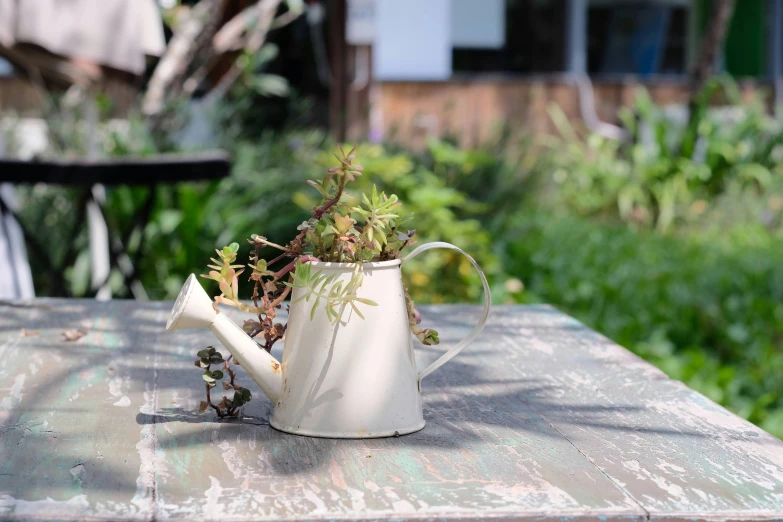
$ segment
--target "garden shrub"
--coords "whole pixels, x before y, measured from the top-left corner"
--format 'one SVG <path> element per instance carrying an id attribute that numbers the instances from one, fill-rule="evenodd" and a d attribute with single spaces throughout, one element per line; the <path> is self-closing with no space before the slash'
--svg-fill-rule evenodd
<path id="1" fill-rule="evenodd" d="M 635 232 L 621 226 L 610 226 L 581 219 L 540 214 L 515 217 L 520 236 L 506 243 L 504 269 L 525 281 L 524 302 L 549 302 L 648 360 L 672 377 L 678 379 L 778 436 L 783 436 L 783 361 L 780 343 L 783 338 L 783 268 L 779 261 L 783 255 L 783 246 L 774 240 L 748 246 L 741 231 L 726 235 L 671 237 Z"/>

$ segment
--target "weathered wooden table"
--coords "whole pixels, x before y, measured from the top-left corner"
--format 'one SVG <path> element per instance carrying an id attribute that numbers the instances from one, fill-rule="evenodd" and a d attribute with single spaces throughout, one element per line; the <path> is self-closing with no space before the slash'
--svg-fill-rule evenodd
<path id="1" fill-rule="evenodd" d="M 360 519 L 582 519 L 754 520 L 783 518 L 783 443 L 685 387 L 598 334 L 549 307 L 497 307 L 481 339 L 424 382 L 425 430 L 402 438 L 367 440 L 325 440 L 286 435 L 269 427 L 270 404 L 257 389 L 241 420 L 216 421 L 212 414 L 194 415 L 203 392 L 199 372 L 192 364 L 195 351 L 212 341 L 209 332 L 163 333 L 170 303 L 153 303 L 38 300 L 26 305 L 0 305 L 0 517 L 19 519 Z M 477 309 L 469 307 L 424 307 L 423 314 L 437 324 L 446 343 L 463 335 Z M 88 333 L 77 341 L 64 341 L 62 331 L 79 327 Z M 441 350 L 437 347 L 419 349 L 421 360 L 432 360 Z"/>

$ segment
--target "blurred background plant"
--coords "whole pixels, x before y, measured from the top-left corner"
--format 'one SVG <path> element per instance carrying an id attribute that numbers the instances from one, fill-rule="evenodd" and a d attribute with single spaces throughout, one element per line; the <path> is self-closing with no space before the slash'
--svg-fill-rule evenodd
<path id="1" fill-rule="evenodd" d="M 515 224 L 515 232 L 501 236 L 503 271 L 525 281 L 525 292 L 514 300 L 554 304 L 691 386 L 776 435 L 783 436 L 783 392 L 776 376 L 783 366 L 780 319 L 783 315 L 783 272 L 780 266 L 783 200 L 783 121 L 768 114 L 761 95 L 743 101 L 733 80 L 720 78 L 709 81 L 697 98 L 697 116 L 691 120 L 653 104 L 645 90 L 638 90 L 635 103 L 619 114 L 630 139 L 622 142 L 575 129 L 556 106 L 549 109 L 559 134 L 543 137 L 543 149 L 535 156 L 535 203 L 506 218 Z M 718 97 L 725 104 L 716 110 L 707 106 Z"/>
<path id="2" fill-rule="evenodd" d="M 399 196 L 421 241 L 450 241 L 472 254 L 487 272 L 496 303 L 547 302 L 576 317 L 701 392 L 776 435 L 783 436 L 783 385 L 777 377 L 783 369 L 783 269 L 779 262 L 783 248 L 783 119 L 771 115 L 764 95 L 749 96 L 728 76 L 705 80 L 688 107 L 656 104 L 651 94 L 639 87 L 631 104 L 619 110 L 616 132 L 606 133 L 598 126 L 577 124 L 565 105 L 548 107 L 554 132 L 534 134 L 509 123 L 470 147 L 464 137 L 433 132 L 415 146 L 365 133 L 375 139 L 357 143 L 366 174 L 356 180 L 351 195 L 377 188 Z M 247 258 L 250 247 L 242 239 L 262 231 L 271 242 L 285 242 L 318 202 L 306 180 L 320 178 L 330 165 L 335 139 L 314 123 L 324 110 L 322 95 L 331 80 L 300 64 L 321 54 L 318 47 L 295 46 L 297 33 L 317 35 L 318 12 L 296 19 L 253 52 L 235 48 L 235 81 L 218 101 L 187 105 L 175 96 L 165 102 L 165 122 L 154 125 L 139 111 L 117 123 L 111 97 L 96 97 L 98 155 L 107 157 L 142 156 L 220 146 L 231 154 L 232 175 L 220 181 L 158 186 L 147 226 L 129 237 L 129 250 L 145 245 L 136 268 L 150 299 L 173 299 L 188 274 L 199 271 L 216 247 L 239 241 L 239 258 Z M 480 286 L 467 261 L 447 253 L 418 257 L 404 273 L 412 298 L 418 303 L 476 302 Z M 62 231 L 79 222 L 78 202 L 72 190 L 43 184 L 17 187 L 21 218 L 56 259 L 63 257 Z M 82 105 L 56 95 L 47 100 L 48 148 L 39 155 L 64 158 L 86 156 L 89 142 Z M 64 283 L 72 295 L 90 296 L 90 265 L 86 232 L 74 237 L 80 248 L 63 279 L 42 269 L 35 255 L 30 257 L 37 295 L 60 294 Z M 146 199 L 144 187 L 112 187 L 107 194 L 107 221 L 127 228 Z M 3 125 L 7 152 L 18 146 L 10 117 Z M 191 2 L 175 2 L 166 15 L 173 25 Z M 110 280 L 114 297 L 130 296 L 117 273 Z M 300 89 L 299 75 L 312 75 L 313 89 Z M 288 2 L 286 9 L 297 13 L 298 2 Z M 205 120 L 210 133 L 199 133 Z"/>
<path id="3" fill-rule="evenodd" d="M 644 88 L 637 90 L 634 105 L 622 108 L 619 116 L 630 136 L 627 142 L 609 139 L 595 133 L 580 133 L 572 125 L 558 106 L 552 106 L 549 110 L 559 135 L 544 137 L 544 143 L 553 152 L 545 157 L 550 161 L 546 168 L 553 173 L 545 181 L 549 182 L 550 205 L 566 207 L 583 216 L 618 218 L 640 229 L 655 229 L 660 232 L 672 231 L 677 224 L 702 219 L 708 207 L 724 194 L 751 191 L 758 195 L 770 189 L 780 171 L 783 154 L 783 123 L 768 114 L 763 100 L 759 95 L 744 103 L 735 81 L 725 77 L 711 79 L 696 99 L 696 116 L 685 122 L 685 113 L 674 114 L 654 105 Z M 717 96 L 723 96 L 724 108 L 707 110 Z"/>
<path id="4" fill-rule="evenodd" d="M 405 212 L 413 212 L 418 241 L 442 240 L 455 243 L 473 254 L 489 275 L 497 302 L 544 302 L 554 304 L 661 367 L 665 371 L 777 435 L 783 435 L 783 386 L 776 378 L 783 366 L 779 343 L 783 335 L 783 271 L 778 263 L 783 219 L 783 148 L 780 121 L 765 114 L 758 99 L 732 105 L 731 111 L 704 111 L 695 146 L 686 155 L 684 123 L 656 105 L 640 90 L 635 106 L 622 114 L 632 140 L 622 143 L 577 129 L 563 119 L 556 106 L 550 110 L 560 135 L 539 137 L 502 135 L 479 149 L 461 148 L 449 141 L 430 139 L 423 151 L 412 152 L 397 144 L 358 143 L 366 174 L 355 181 L 354 191 L 368 191 L 375 182 L 380 190 L 400 195 Z M 144 231 L 148 253 L 140 258 L 139 273 L 151 299 L 172 299 L 188 274 L 198 270 L 214 248 L 263 230 L 271 241 L 285 241 L 318 202 L 305 180 L 319 178 L 331 164 L 332 140 L 320 130 L 287 129 L 263 133 L 256 139 L 241 139 L 234 129 L 220 141 L 233 154 L 233 175 L 219 182 L 183 184 L 158 188 L 150 222 Z M 414 301 L 424 303 L 476 301 L 479 283 L 459 255 L 423 256 L 404 273 Z M 44 238 L 74 217 L 75 205 L 67 190 L 40 185 L 22 191 L 22 214 Z M 148 154 L 160 150 L 136 119 L 122 130 L 105 127 L 101 146 L 111 155 Z M 144 189 L 120 187 L 109 191 L 108 219 L 127 224 L 142 201 Z M 84 237 L 78 238 L 85 245 L 66 277 L 74 295 L 87 295 L 89 288 L 89 258 Z M 66 154 L 79 150 L 79 133 L 62 130 L 60 141 Z M 34 269 L 36 289 L 51 288 L 51 275 Z M 733 85 L 723 79 L 722 95 L 731 96 Z M 115 287 L 116 296 L 128 295 L 128 289 Z M 248 256 L 248 246 L 242 244 L 240 256 Z M 720 124 L 731 116 L 734 125 Z"/>

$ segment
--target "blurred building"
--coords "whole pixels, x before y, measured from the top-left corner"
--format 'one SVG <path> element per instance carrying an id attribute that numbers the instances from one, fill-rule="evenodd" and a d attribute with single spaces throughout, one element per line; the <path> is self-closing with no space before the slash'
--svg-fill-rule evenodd
<path id="1" fill-rule="evenodd" d="M 533 130 L 546 130 L 550 125 L 546 110 L 550 102 L 557 102 L 571 118 L 581 118 L 591 124 L 615 120 L 618 107 L 631 101 L 636 85 L 644 84 L 658 103 L 681 103 L 688 99 L 688 70 L 693 61 L 711 9 L 709 0 L 348 0 L 337 0 L 331 15 L 344 18 L 344 31 L 339 21 L 331 25 L 332 33 L 333 111 L 332 124 L 337 133 L 355 137 L 369 135 L 377 139 L 393 137 L 416 145 L 428 135 L 452 134 L 467 144 L 487 138 L 500 124 L 519 124 Z M 729 72 L 750 91 L 780 76 L 783 60 L 781 45 L 783 0 L 738 0 L 717 71 Z"/>
<path id="2" fill-rule="evenodd" d="M 453 135 L 468 145 L 488 138 L 503 124 L 536 132 L 552 129 L 546 108 L 555 101 L 571 119 L 583 119 L 591 128 L 615 122 L 618 107 L 632 102 L 636 86 L 644 85 L 657 103 L 682 104 L 689 95 L 688 72 L 694 60 L 712 7 L 712 0 L 306 0 L 307 15 L 268 36 L 281 52 L 264 70 L 285 77 L 298 95 L 313 101 L 306 123 L 331 126 L 337 138 L 397 139 L 417 146 L 429 136 Z M 40 117 L 46 98 L 34 83 L 43 81 L 48 86 L 99 81 L 119 114 L 137 102 L 145 81 L 145 61 L 164 52 L 163 27 L 155 0 L 0 0 L 0 110 Z M 774 92 L 783 93 L 783 0 L 738 0 L 717 70 L 732 74 L 748 92 L 775 84 Z M 252 108 L 265 110 L 262 117 L 254 112 L 248 116 L 269 126 L 289 118 L 288 104 L 261 99 Z M 258 0 L 225 0 L 220 26 Z M 215 85 L 237 54 L 233 50 L 227 60 L 219 60 L 205 82 Z M 199 4 L 196 0 L 181 1 L 185 5 Z"/>

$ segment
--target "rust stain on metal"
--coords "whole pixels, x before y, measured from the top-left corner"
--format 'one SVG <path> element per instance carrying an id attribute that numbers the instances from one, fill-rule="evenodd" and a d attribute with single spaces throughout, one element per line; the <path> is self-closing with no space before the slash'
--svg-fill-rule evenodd
<path id="1" fill-rule="evenodd" d="M 280 373 L 280 364 L 277 362 L 273 360 L 271 363 L 272 368 L 275 373 Z"/>

